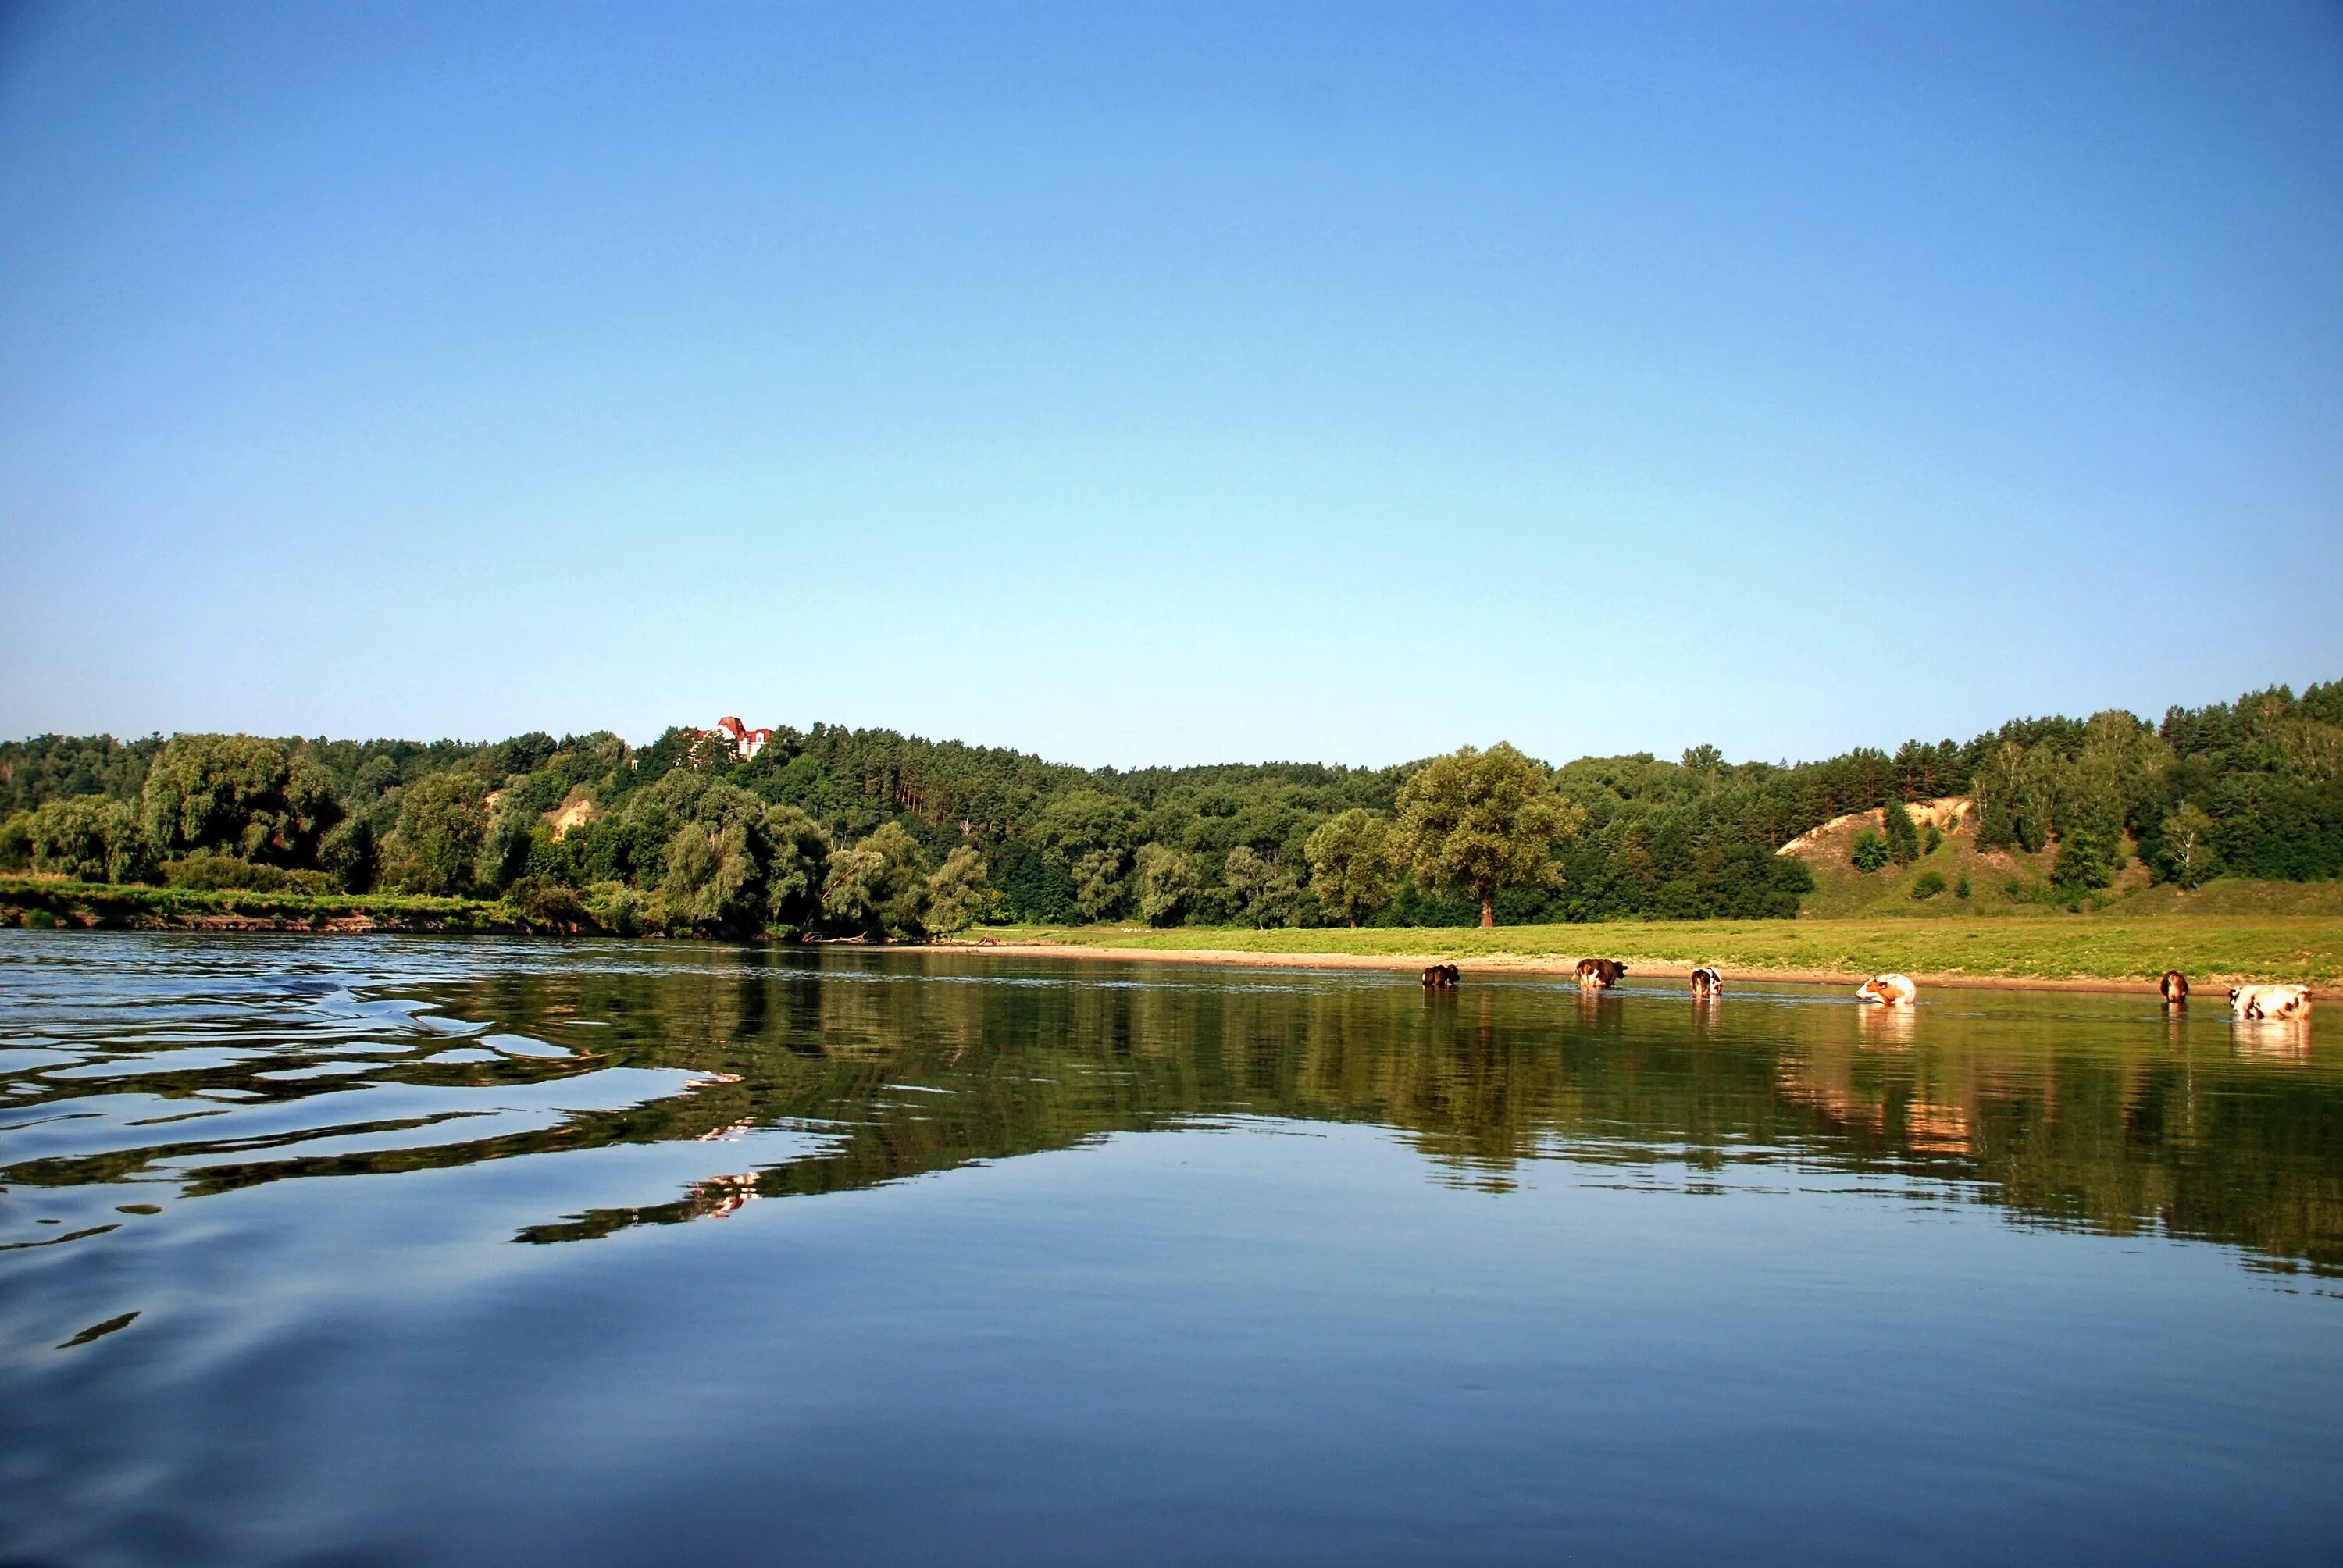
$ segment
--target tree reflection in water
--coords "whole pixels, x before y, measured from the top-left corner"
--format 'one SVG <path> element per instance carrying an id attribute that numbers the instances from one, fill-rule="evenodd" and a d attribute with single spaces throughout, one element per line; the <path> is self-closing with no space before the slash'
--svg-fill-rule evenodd
<path id="1" fill-rule="evenodd" d="M 1143 1131 L 1239 1116 L 1373 1123 L 1397 1130 L 1445 1181 L 1502 1191 L 1538 1160 L 1628 1165 L 1690 1186 L 1734 1163 L 1924 1177 L 2023 1222 L 2206 1240 L 2245 1247 L 2268 1266 L 2343 1271 L 2343 1081 L 2305 1022 L 2237 1024 L 2215 1010 L 2167 1013 L 2153 999 L 1938 991 L 1915 1010 L 1863 1009 L 1838 990 L 1732 983 L 1725 998 L 1694 1000 L 1671 981 L 1588 993 L 1551 980 L 1469 979 L 1462 993 L 1423 993 L 1412 975 L 1127 966 L 915 951 L 503 943 L 246 946 L 242 954 L 328 976 L 245 985 L 222 950 L 83 937 L 78 980 L 5 965 L 24 1050 L 0 1058 L 10 1120 L 21 1125 L 76 1102 L 79 1130 L 12 1154 L 1 1180 L 33 1187 L 170 1181 L 186 1198 L 284 1178 L 422 1169 L 624 1143 L 745 1141 L 779 1128 L 805 1133 L 781 1160 L 695 1181 L 679 1196 L 550 1218 L 519 1233 L 539 1243 L 731 1213 L 752 1198 L 813 1195 Z M 462 1035 L 488 1060 L 428 1061 L 414 1032 Z M 135 961 L 143 989 L 106 1005 L 106 965 Z"/>

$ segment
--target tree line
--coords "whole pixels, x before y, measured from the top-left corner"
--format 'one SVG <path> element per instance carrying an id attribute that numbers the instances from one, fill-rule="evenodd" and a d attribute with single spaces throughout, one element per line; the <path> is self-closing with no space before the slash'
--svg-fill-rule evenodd
<path id="1" fill-rule="evenodd" d="M 2135 856 L 2155 879 L 2194 887 L 2222 874 L 2301 880 L 2343 877 L 2343 681 L 2294 693 L 2282 686 L 2203 709 L 2172 709 L 2153 727 L 2128 713 L 2015 720 L 1966 743 L 1916 741 L 1803 763 L 1730 762 L 1704 745 L 1669 763 L 1644 753 L 1548 766 L 1504 744 L 1383 769 L 1280 763 L 1127 770 L 1078 769 L 1017 752 L 828 725 L 782 730 L 751 760 L 688 727 L 636 748 L 608 733 L 471 743 L 188 735 L 134 740 L 55 735 L 0 745 L 0 870 L 176 887 L 500 896 L 540 921 L 619 930 L 923 934 L 998 920 L 1278 925 L 1508 923 L 1629 918 L 1752 918 L 1795 914 L 1812 873 L 1780 846 L 1843 813 L 1959 793 L 1976 796 L 1980 845 L 2056 850 L 2055 879 L 2069 889 L 2104 886 Z"/>

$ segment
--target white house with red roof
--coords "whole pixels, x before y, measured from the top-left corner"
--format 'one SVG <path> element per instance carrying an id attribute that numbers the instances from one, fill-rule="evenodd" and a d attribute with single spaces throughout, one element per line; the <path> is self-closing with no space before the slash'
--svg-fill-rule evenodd
<path id="1" fill-rule="evenodd" d="M 720 734 L 737 756 L 743 761 L 753 758 L 772 739 L 774 732 L 770 728 L 748 729 L 738 717 L 726 716 L 719 719 L 715 729 L 700 731 L 702 739 L 711 739 Z"/>

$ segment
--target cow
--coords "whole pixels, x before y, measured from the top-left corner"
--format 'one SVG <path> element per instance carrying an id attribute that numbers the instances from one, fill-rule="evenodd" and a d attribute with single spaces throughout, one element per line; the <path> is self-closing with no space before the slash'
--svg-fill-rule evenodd
<path id="1" fill-rule="evenodd" d="M 2176 970 L 2167 970 L 2161 978 L 2158 987 L 2164 1000 L 2169 1006 L 2186 1006 L 2189 990 L 2187 976 Z"/>
<path id="2" fill-rule="evenodd" d="M 2234 1014 L 2240 1019 L 2261 1020 L 2288 1020 L 2307 1017 L 2312 1004 L 2308 987 L 2298 985 L 2260 984 L 2230 989 L 2228 995 Z"/>
<path id="3" fill-rule="evenodd" d="M 1454 990 L 1458 985 L 1462 975 L 1457 965 L 1452 963 L 1428 965 L 1423 971 L 1422 984 L 1425 990 Z"/>
<path id="4" fill-rule="evenodd" d="M 1722 974 L 1718 968 L 1713 965 L 1695 968 L 1690 977 L 1693 993 L 1697 997 L 1713 997 L 1722 993 Z"/>
<path id="5" fill-rule="evenodd" d="M 1628 969 L 1625 964 L 1606 959 L 1582 959 L 1574 968 L 1581 990 L 1606 990 L 1615 986 Z"/>
<path id="6" fill-rule="evenodd" d="M 1858 1000 L 1889 1006 L 1910 1006 L 1916 1001 L 1917 987 L 1911 979 L 1900 973 L 1888 972 L 1873 976 L 1857 989 Z"/>

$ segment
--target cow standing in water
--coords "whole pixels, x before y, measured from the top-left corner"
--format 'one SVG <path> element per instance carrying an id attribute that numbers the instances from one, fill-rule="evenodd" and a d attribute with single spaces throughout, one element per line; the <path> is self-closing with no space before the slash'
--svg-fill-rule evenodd
<path id="1" fill-rule="evenodd" d="M 1691 985 L 1694 995 L 1700 998 L 1709 998 L 1722 994 L 1722 970 L 1712 965 L 1696 968 L 1691 973 Z"/>
<path id="2" fill-rule="evenodd" d="M 1458 986 L 1461 976 L 1458 966 L 1452 964 L 1434 964 L 1426 967 L 1423 972 L 1422 984 L 1426 990 L 1453 990 Z"/>
<path id="3" fill-rule="evenodd" d="M 1577 981 L 1582 990 L 1607 990 L 1616 985 L 1628 968 L 1625 964 L 1606 959 L 1582 959 L 1575 967 Z"/>
<path id="4" fill-rule="evenodd" d="M 2167 970 L 2160 979 L 2159 989 L 2164 1000 L 2169 1006 L 2186 1006 L 2189 991 L 2188 981 L 2184 974 L 2176 970 Z"/>
<path id="5" fill-rule="evenodd" d="M 2308 1018 L 2312 1000 L 2308 987 L 2298 985 L 2249 985 L 2232 989 L 2228 993 L 2234 1013 L 2240 1019 L 2258 1020 L 2275 1020 Z"/>
<path id="6" fill-rule="evenodd" d="M 1891 972 L 1873 976 L 1859 988 L 1856 994 L 1861 1000 L 1894 1007 L 1913 1005 L 1916 999 L 1916 985 L 1908 976 Z"/>

